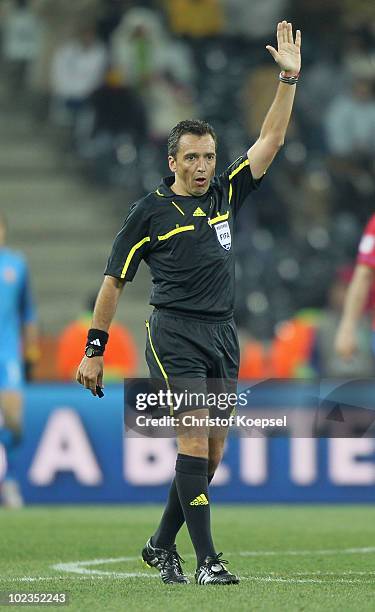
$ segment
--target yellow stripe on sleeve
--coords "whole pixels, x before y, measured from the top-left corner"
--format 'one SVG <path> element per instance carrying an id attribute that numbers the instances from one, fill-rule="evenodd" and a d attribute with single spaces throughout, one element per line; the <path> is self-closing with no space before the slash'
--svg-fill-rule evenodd
<path id="1" fill-rule="evenodd" d="M 133 246 L 128 255 L 121 273 L 121 279 L 125 278 L 126 273 L 128 269 L 132 259 L 137 249 L 141 248 L 146 242 L 150 242 L 150 237 L 145 237 L 140 241 Z"/>
<path id="2" fill-rule="evenodd" d="M 229 176 L 229 181 L 231 181 L 235 175 L 239 173 L 242 169 L 248 165 L 249 165 L 249 160 L 247 159 L 238 166 Z"/>
<path id="3" fill-rule="evenodd" d="M 229 189 L 229 204 L 231 201 L 233 193 L 233 189 L 231 181 L 241 170 L 247 166 L 249 166 L 249 160 L 247 159 L 238 166 L 229 176 L 229 184 L 230 182 Z"/>

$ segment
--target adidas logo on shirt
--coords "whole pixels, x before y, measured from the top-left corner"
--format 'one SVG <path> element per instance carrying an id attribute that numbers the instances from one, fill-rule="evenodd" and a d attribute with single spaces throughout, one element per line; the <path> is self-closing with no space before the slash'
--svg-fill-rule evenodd
<path id="1" fill-rule="evenodd" d="M 100 347 L 101 345 L 100 340 L 98 339 L 96 339 L 90 342 L 91 345 L 95 345 Z"/>
<path id="2" fill-rule="evenodd" d="M 199 495 L 189 503 L 193 506 L 204 505 L 208 505 L 209 503 L 208 499 L 207 498 L 204 493 L 203 493 Z"/>
<path id="3" fill-rule="evenodd" d="M 204 211 L 199 207 L 197 207 L 193 214 L 193 216 L 206 216 L 206 212 L 205 214 Z"/>

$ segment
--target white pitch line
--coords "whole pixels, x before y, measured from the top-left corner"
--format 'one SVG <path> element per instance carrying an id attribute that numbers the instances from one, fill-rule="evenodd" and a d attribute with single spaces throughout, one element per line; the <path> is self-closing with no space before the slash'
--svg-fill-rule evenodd
<path id="1" fill-rule="evenodd" d="M 84 561 L 80 561 L 64 563 L 58 563 L 51 566 L 53 569 L 77 573 L 88 573 L 85 571 L 87 566 L 95 566 L 99 565 L 115 563 L 128 562 L 140 561 L 140 556 L 128 556 L 124 557 L 102 559 L 96 559 Z M 97 573 L 95 570 L 86 570 L 93 573 L 93 574 Z"/>
<path id="2" fill-rule="evenodd" d="M 361 576 L 362 575 L 375 575 L 375 571 L 373 570 L 364 571 L 360 570 L 337 571 L 323 570 L 315 570 L 317 571 L 293 572 L 293 575 L 302 575 L 300 576 L 317 575 L 329 576 L 333 575 L 336 576 L 357 575 Z"/>
<path id="3" fill-rule="evenodd" d="M 361 548 L 333 549 L 300 550 L 272 551 L 241 551 L 237 553 L 225 553 L 228 555 L 251 556 L 295 556 L 324 555 L 366 554 L 375 553 L 375 547 L 365 547 Z"/>
<path id="4" fill-rule="evenodd" d="M 115 572 L 100 570 L 88 569 L 88 567 L 116 563 L 141 561 L 139 556 L 127 556 L 114 558 L 98 559 L 53 564 L 50 569 L 66 572 L 66 575 L 52 576 L 42 576 L 0 577 L 0 583 L 7 582 L 32 582 L 56 580 L 93 580 L 110 578 L 114 579 L 135 578 L 152 579 L 160 577 L 157 573 L 139 572 Z M 352 576 L 375 576 L 375 571 L 345 571 L 339 572 L 319 570 L 308 572 L 291 572 L 292 576 L 284 577 L 271 572 L 267 575 L 244 576 L 241 580 L 246 580 L 267 582 L 322 583 L 328 584 L 333 582 L 342 583 L 373 583 L 373 580 L 365 581 L 358 578 L 352 578 Z M 364 547 L 360 548 L 331 549 L 272 551 L 242 551 L 225 553 L 229 556 L 257 557 L 268 556 L 305 556 L 367 554 L 375 553 L 375 547 Z M 185 557 L 194 557 L 194 554 L 186 554 Z M 309 576 L 318 576 L 321 578 L 309 578 Z M 329 579 L 321 579 L 324 575 Z"/>
<path id="5" fill-rule="evenodd" d="M 103 570 L 88 569 L 89 567 L 108 564 L 140 561 L 140 557 L 136 556 L 126 556 L 117 558 L 97 559 L 55 564 L 50 567 L 54 570 L 89 576 L 103 576 L 123 578 L 134 577 L 146 577 L 147 573 L 133 572 L 114 572 Z M 367 554 L 375 552 L 375 547 L 365 547 L 363 548 L 331 549 L 305 550 L 273 551 L 241 551 L 237 553 L 233 552 L 225 553 L 229 556 L 283 556 L 304 556 L 346 554 Z M 148 577 L 157 578 L 157 574 L 148 574 Z M 185 557 L 195 557 L 191 553 Z"/>
<path id="6" fill-rule="evenodd" d="M 27 576 L 7 578 L 5 577 L 0 577 L 0 583 L 5 582 L 5 583 L 12 582 L 36 582 L 60 580 L 68 581 L 93 580 L 115 578 L 123 579 L 125 577 L 131 577 L 150 578 L 159 577 L 143 573 L 123 573 L 113 574 L 109 572 L 103 575 L 68 575 L 68 574 L 57 576 L 56 575 L 50 576 Z"/>
<path id="7" fill-rule="evenodd" d="M 124 556 L 124 557 L 97 559 L 90 560 L 86 561 L 82 561 L 74 562 L 75 565 L 79 566 L 88 565 L 92 566 L 104 564 L 108 564 L 120 562 L 125 561 L 129 561 L 140 560 L 140 556 Z M 53 567 L 56 567 L 61 564 L 57 564 L 57 565 Z M 61 565 L 65 565 L 67 564 L 62 563 Z"/>
<path id="8" fill-rule="evenodd" d="M 367 580 L 344 578 L 339 578 L 327 580 L 316 578 L 295 578 L 291 577 L 271 576 L 249 576 L 244 578 L 241 578 L 241 580 L 245 579 L 253 581 L 264 582 L 271 582 L 294 583 L 308 583 L 325 584 L 329 585 L 333 583 L 340 583 L 342 584 L 355 583 L 363 585 L 364 584 L 373 584 L 373 580 Z"/>
<path id="9" fill-rule="evenodd" d="M 293 577 L 280 576 L 273 572 L 267 575 L 242 576 L 241 580 L 246 580 L 262 582 L 304 583 L 316 583 L 323 584 L 340 583 L 344 584 L 349 583 L 373 584 L 373 580 L 363 580 L 356 578 L 347 578 L 347 576 L 373 576 L 375 572 L 371 570 L 367 571 L 362 571 L 352 570 L 340 572 L 318 570 L 307 572 L 293 572 Z M 12 583 L 21 582 L 35 582 L 52 581 L 56 580 L 61 581 L 80 581 L 89 580 L 120 579 L 134 577 L 146 579 L 153 578 L 158 578 L 158 575 L 153 575 L 145 573 L 137 572 L 119 573 L 121 572 L 104 572 L 100 575 L 96 573 L 91 575 L 76 575 L 70 576 L 66 574 L 58 576 L 28 576 L 8 578 L 4 577 L 0 578 L 0 582 L 8 582 Z M 323 576 L 330 577 L 336 576 L 336 578 L 327 580 L 322 579 Z M 320 576 L 320 578 L 313 578 L 307 576 Z M 294 576 L 302 576 L 298 579 Z"/>
<path id="10" fill-rule="evenodd" d="M 230 552 L 224 553 L 228 556 L 248 556 L 252 557 L 261 556 L 295 556 L 334 555 L 339 554 L 343 555 L 350 554 L 368 554 L 375 553 L 375 547 L 363 547 L 361 548 L 331 549 L 301 550 L 272 551 L 248 551 Z M 66 571 L 76 573 L 87 573 L 86 568 L 89 566 L 94 566 L 106 564 L 126 562 L 133 562 L 140 561 L 140 556 L 126 556 L 122 557 L 101 559 L 95 559 L 89 560 L 55 564 L 51 567 L 56 570 Z M 186 554 L 185 557 L 195 557 L 195 554 Z M 95 570 L 89 570 L 92 574 L 97 573 Z M 98 573 L 102 574 L 104 572 L 100 571 Z"/>
<path id="11" fill-rule="evenodd" d="M 47 581 L 81 581 L 88 580 L 121 579 L 132 577 L 137 577 L 147 579 L 155 577 L 158 578 L 158 575 L 153 576 L 148 574 L 134 573 L 119 573 L 117 574 L 109 572 L 103 575 L 94 575 L 90 576 L 86 575 L 42 576 L 36 577 L 28 576 L 8 578 L 0 578 L 0 582 L 13 583 L 25 582 L 29 583 Z M 373 579 L 369 580 L 354 579 L 348 578 L 339 578 L 326 580 L 317 578 L 297 578 L 272 575 L 254 576 L 241 576 L 241 581 L 270 582 L 295 583 L 330 584 L 335 583 L 342 584 L 355 583 L 363 585 L 366 584 L 373 584 Z M 363 575 L 372 575 L 375 573 L 370 571 L 367 573 L 363 571 Z M 350 574 L 350 572 L 343 572 L 343 574 Z M 318 575 L 322 575 L 321 571 Z M 339 575 L 338 571 L 335 575 Z"/>

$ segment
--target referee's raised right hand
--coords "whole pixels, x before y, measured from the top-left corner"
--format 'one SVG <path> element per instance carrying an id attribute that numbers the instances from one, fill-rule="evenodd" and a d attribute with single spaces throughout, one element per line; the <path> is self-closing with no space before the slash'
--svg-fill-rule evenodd
<path id="1" fill-rule="evenodd" d="M 76 379 L 78 383 L 82 384 L 85 388 L 90 390 L 93 395 L 97 395 L 96 387 L 98 386 L 102 388 L 103 374 L 103 356 L 88 357 L 84 356 L 77 370 Z"/>

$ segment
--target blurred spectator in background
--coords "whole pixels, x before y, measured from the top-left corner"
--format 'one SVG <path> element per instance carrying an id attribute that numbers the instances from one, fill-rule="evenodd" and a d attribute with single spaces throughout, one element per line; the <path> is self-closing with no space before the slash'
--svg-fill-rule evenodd
<path id="1" fill-rule="evenodd" d="M 315 374 L 310 363 L 315 334 L 320 316 L 319 312 L 307 309 L 299 312 L 290 320 L 282 322 L 276 326 L 275 338 L 272 347 L 271 360 L 274 376 L 282 378 L 312 378 Z"/>
<path id="2" fill-rule="evenodd" d="M 288 0 L 253 0 L 249 3 L 242 0 L 222 0 L 222 4 L 225 12 L 225 33 L 235 37 L 249 39 L 258 42 L 260 40 L 267 40 L 273 34 L 274 24 L 285 18 L 288 2 Z"/>
<path id="3" fill-rule="evenodd" d="M 342 31 L 341 27 L 343 18 L 342 0 L 289 0 L 289 10 L 293 19 L 304 32 L 304 38 L 305 52 L 307 61 L 318 61 L 329 56 L 334 56 L 339 52 L 342 42 Z M 319 44 L 316 44 L 317 36 L 318 32 Z"/>
<path id="4" fill-rule="evenodd" d="M 375 150 L 375 106 L 374 81 L 362 78 L 357 78 L 353 80 L 351 89 L 348 93 L 338 94 L 333 100 L 326 114 L 326 129 L 328 149 L 330 154 L 338 158 L 354 158 L 358 156 L 367 158 L 374 155 Z"/>
<path id="5" fill-rule="evenodd" d="M 105 43 L 109 43 L 110 37 L 112 33 L 118 26 L 125 12 L 129 7 L 129 0 L 102 0 L 100 16 L 97 23 L 98 34 Z"/>
<path id="6" fill-rule="evenodd" d="M 0 485 L 0 499 L 3 505 L 10 507 L 20 507 L 22 503 L 22 496 L 17 482 L 14 477 L 14 469 L 17 458 L 17 452 L 22 436 L 22 393 L 25 376 L 25 362 L 27 363 L 29 374 L 31 366 L 38 358 L 36 316 L 31 294 L 28 269 L 25 260 L 22 255 L 5 247 L 6 231 L 5 219 L 0 214 L 0 371 L 0 409 L 3 419 L 3 424 L 0 428 L 0 442 L 5 448 L 7 455 L 8 470 L 4 480 Z"/>
<path id="7" fill-rule="evenodd" d="M 8 92 L 13 105 L 19 100 L 18 96 L 22 96 L 27 88 L 28 84 L 29 70 L 30 65 L 39 52 L 41 36 L 41 25 L 37 17 L 30 8 L 28 0 L 10 0 L 3 3 L 0 10 L 3 56 L 8 76 Z"/>
<path id="8" fill-rule="evenodd" d="M 103 84 L 88 98 L 85 111 L 79 115 L 77 127 L 77 151 L 86 160 L 95 160 L 101 167 L 96 169 L 103 175 L 106 165 L 110 168 L 117 153 L 122 144 L 130 139 L 138 151 L 140 147 L 145 142 L 148 134 L 148 122 L 142 99 L 135 89 L 128 86 L 119 70 L 111 68 L 107 72 Z"/>
<path id="9" fill-rule="evenodd" d="M 358 250 L 357 262 L 347 295 L 342 304 L 343 309 L 342 316 L 335 340 L 335 347 L 338 355 L 343 359 L 352 363 L 358 356 L 360 349 L 364 342 L 363 333 L 363 313 L 370 307 L 374 317 L 375 301 L 374 281 L 375 277 L 375 215 L 372 215 L 364 231 Z M 372 349 L 375 355 L 375 319 L 373 320 Z M 367 325 L 366 336 L 366 344 L 371 345 L 369 330 Z"/>
<path id="10" fill-rule="evenodd" d="M 304 85 L 300 92 L 297 102 L 297 112 L 298 122 L 303 133 L 304 142 L 308 148 L 311 154 L 318 156 L 326 153 L 326 140 L 324 126 L 322 119 L 326 110 L 337 96 L 345 91 L 348 83 L 348 75 L 339 62 L 333 57 L 328 56 L 319 61 L 309 64 L 304 71 Z"/>
<path id="11" fill-rule="evenodd" d="M 219 34 L 223 31 L 224 23 L 224 15 L 221 7 L 220 0 L 163 0 L 166 11 L 170 29 L 172 33 L 178 36 L 185 36 L 193 38 L 211 37 Z"/>
<path id="12" fill-rule="evenodd" d="M 40 50 L 36 57 L 31 70 L 31 80 L 35 101 L 35 112 L 43 120 L 48 114 L 48 107 L 51 94 L 51 65 L 56 49 L 68 41 L 76 34 L 79 27 L 87 27 L 87 24 L 95 24 L 102 12 L 102 0 L 75 0 L 71 2 L 64 0 L 30 0 L 30 4 L 42 25 Z"/>
<path id="13" fill-rule="evenodd" d="M 194 78 L 194 68 L 189 47 L 180 41 L 173 40 L 164 28 L 160 15 L 151 9 L 143 8 L 133 8 L 126 12 L 117 29 L 113 32 L 111 40 L 113 65 L 122 71 L 126 82 L 142 91 L 147 91 L 152 82 L 162 74 L 170 74 L 179 82 L 186 85 L 191 85 Z"/>
<path id="14" fill-rule="evenodd" d="M 85 27 L 80 30 L 75 38 L 56 49 L 51 66 L 52 106 L 53 117 L 57 123 L 71 125 L 79 112 L 92 94 L 103 81 L 108 58 L 106 47 L 97 39 L 94 28 Z"/>
<path id="15" fill-rule="evenodd" d="M 251 138 L 260 132 L 259 131 L 265 113 L 273 99 L 273 93 L 272 89 L 273 79 L 275 72 L 274 67 L 267 64 L 263 64 L 249 71 L 244 86 L 244 109 L 247 131 Z M 262 91 L 262 96 L 259 96 L 259 91 Z M 293 123 L 290 127 L 293 131 Z"/>
<path id="16" fill-rule="evenodd" d="M 341 5 L 343 13 L 343 21 L 350 27 L 354 27 L 369 26 L 375 32 L 375 13 L 373 0 L 342 0 Z"/>
<path id="17" fill-rule="evenodd" d="M 126 12 L 119 26 L 113 33 L 111 41 L 112 59 L 114 67 L 121 71 L 126 83 L 137 90 L 143 98 L 148 117 L 151 138 L 155 141 L 163 144 L 172 126 L 188 116 L 192 118 L 198 114 L 193 97 L 193 86 L 195 74 L 193 60 L 188 46 L 182 42 L 173 40 L 165 30 L 160 16 L 155 11 L 145 8 L 133 8 Z"/>
<path id="18" fill-rule="evenodd" d="M 318 311 L 309 310 L 299 312 L 291 319 L 282 322 L 276 326 L 274 338 L 270 342 L 264 343 L 250 339 L 244 344 L 241 360 L 240 376 L 243 380 L 254 378 L 310 378 L 316 375 L 311 365 L 311 358 L 316 330 L 320 316 Z"/>
<path id="19" fill-rule="evenodd" d="M 114 137 L 129 132 L 133 134 L 135 140 L 144 141 L 147 133 L 147 121 L 143 102 L 137 92 L 128 85 L 123 77 L 117 69 L 109 69 L 105 76 L 104 82 L 93 92 L 88 101 L 94 112 L 94 124 L 93 129 L 94 133 L 98 133 L 107 131 Z"/>
<path id="20" fill-rule="evenodd" d="M 86 311 L 79 318 L 68 325 L 61 333 L 58 339 L 57 350 L 57 369 L 59 380 L 70 381 L 75 380 L 77 364 L 82 358 L 82 347 L 86 340 L 87 332 L 90 327 L 96 299 L 96 295 L 89 298 Z M 105 360 L 106 372 L 106 380 L 109 382 L 120 382 L 126 377 L 130 377 L 135 375 L 137 370 L 138 360 L 137 349 L 131 333 L 122 325 L 115 322 L 111 327 L 111 337 L 106 348 Z"/>
<path id="21" fill-rule="evenodd" d="M 358 28 L 351 28 L 344 32 L 344 47 L 342 51 L 342 59 L 343 67 L 349 76 L 353 78 L 375 79 L 375 56 L 374 41 L 375 29 L 372 33 L 368 24 L 366 27 Z"/>
<path id="22" fill-rule="evenodd" d="M 326 113 L 325 124 L 328 151 L 331 157 L 330 166 L 337 191 L 336 196 L 336 208 L 341 210 L 345 207 L 351 209 L 355 208 L 357 213 L 362 220 L 367 217 L 372 208 L 375 195 L 375 184 L 373 172 L 373 159 L 375 152 L 375 105 L 374 84 L 372 80 L 361 78 L 354 78 L 349 93 L 339 94 L 333 100 Z"/>

